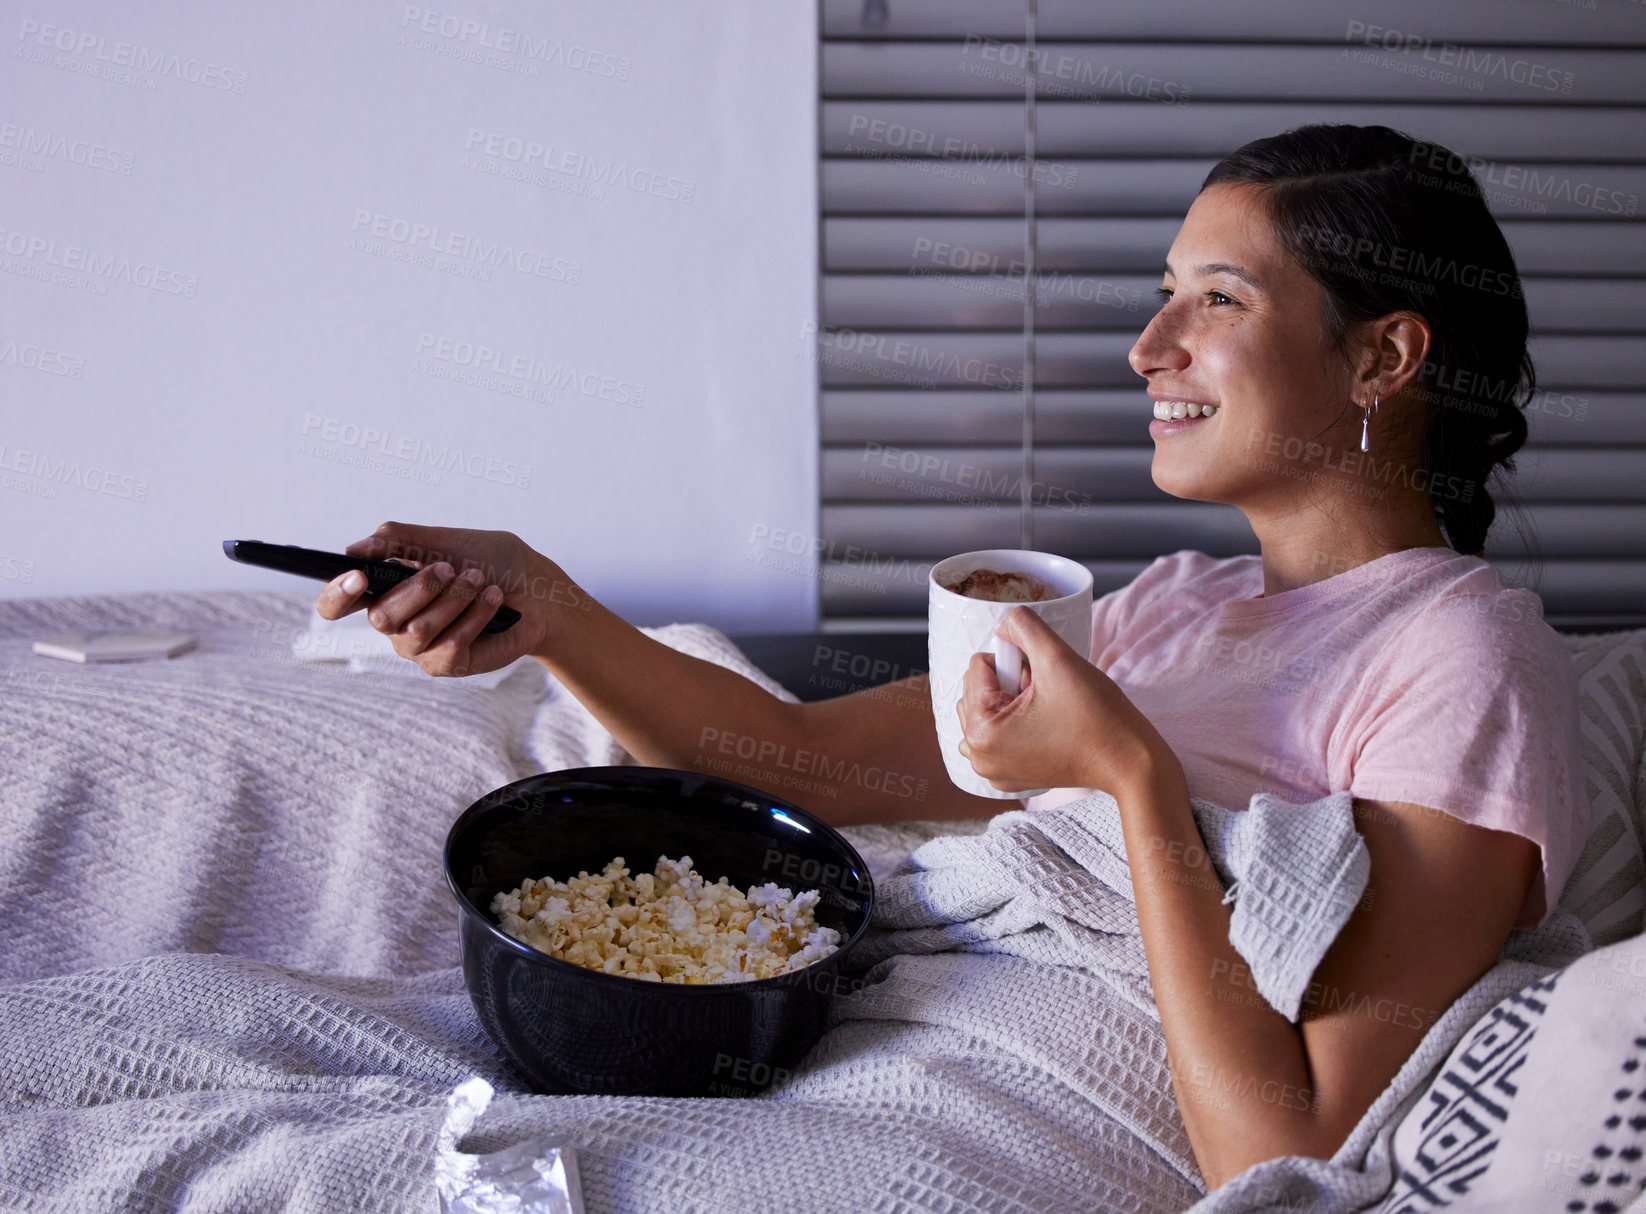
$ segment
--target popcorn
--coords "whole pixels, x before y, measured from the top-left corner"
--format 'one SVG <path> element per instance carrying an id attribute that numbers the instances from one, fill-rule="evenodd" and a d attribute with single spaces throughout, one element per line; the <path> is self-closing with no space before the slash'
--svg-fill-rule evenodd
<path id="1" fill-rule="evenodd" d="M 687 855 L 675 861 L 660 855 L 653 873 L 632 877 L 620 855 L 594 877 L 584 871 L 563 884 L 547 878 L 524 881 L 517 890 L 498 892 L 490 907 L 506 934 L 551 956 L 600 971 L 655 982 L 701 984 L 748 981 L 774 977 L 800 969 L 832 954 L 839 948 L 840 933 L 815 922 L 814 911 L 821 894 L 813 889 L 796 894 L 772 883 L 750 887 L 745 896 L 724 877 L 706 884 Z"/>

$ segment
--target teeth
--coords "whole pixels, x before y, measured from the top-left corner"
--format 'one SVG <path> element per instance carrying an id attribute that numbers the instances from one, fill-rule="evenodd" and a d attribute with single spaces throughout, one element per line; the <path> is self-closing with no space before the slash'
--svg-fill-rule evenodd
<path id="1" fill-rule="evenodd" d="M 1198 403 L 1178 401 L 1167 402 L 1156 401 L 1153 409 L 1155 418 L 1159 420 L 1177 420 L 1200 417 L 1208 418 L 1216 415 L 1219 410 L 1215 405 L 1202 405 Z"/>

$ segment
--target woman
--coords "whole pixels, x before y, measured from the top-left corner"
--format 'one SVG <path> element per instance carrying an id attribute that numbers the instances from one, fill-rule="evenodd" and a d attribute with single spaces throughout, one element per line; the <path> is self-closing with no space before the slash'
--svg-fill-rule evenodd
<path id="1" fill-rule="evenodd" d="M 1261 542 L 1261 555 L 1215 560 L 1190 551 L 1163 557 L 1096 607 L 1090 654 L 1074 652 L 1025 608 L 999 629 L 1024 649 L 1032 674 L 1018 698 L 1001 693 L 989 657 L 974 656 L 960 708 L 970 762 L 1000 790 L 1053 787 L 1032 809 L 1102 788 L 1119 803 L 1144 943 L 1185 1127 L 1209 1187 L 1276 1155 L 1331 1157 L 1441 1012 L 1495 962 L 1512 929 L 1541 923 L 1571 870 L 1586 827 L 1586 796 L 1579 778 L 1576 677 L 1534 594 L 1505 588 L 1479 554 L 1495 511 L 1484 481 L 1525 442 L 1521 401 L 1533 386 L 1527 317 L 1512 256 L 1469 171 L 1455 155 L 1381 127 L 1313 126 L 1243 146 L 1209 174 L 1168 254 L 1158 311 L 1129 354 L 1155 403 L 1153 480 L 1170 494 L 1239 507 Z M 432 675 L 491 670 L 526 652 L 540 659 L 642 763 L 703 769 L 710 739 L 748 737 L 920 778 L 838 790 L 834 823 L 992 815 L 1000 803 L 958 792 L 945 778 L 923 680 L 811 704 L 784 704 L 741 677 L 652 641 L 589 598 L 562 570 L 510 534 L 388 524 L 348 550 L 417 561 L 422 571 L 369 608 L 372 623 Z M 1205 873 L 1190 793 L 1236 809 L 1264 789 L 1300 803 L 1347 789 L 1372 862 L 1368 891 L 1318 969 L 1298 1025 L 1259 998 L 1228 938 L 1231 909 Z M 359 608 L 363 579 L 351 573 L 321 593 L 317 609 L 331 619 Z M 525 617 L 512 630 L 489 638 L 477 632 L 504 598 Z"/>

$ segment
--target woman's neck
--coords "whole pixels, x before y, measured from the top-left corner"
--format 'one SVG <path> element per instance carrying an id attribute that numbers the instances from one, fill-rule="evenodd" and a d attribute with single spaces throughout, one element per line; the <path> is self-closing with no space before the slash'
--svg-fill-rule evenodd
<path id="1" fill-rule="evenodd" d="M 1338 503 L 1335 517 L 1320 509 L 1292 510 L 1283 515 L 1267 516 L 1244 511 L 1260 543 L 1264 579 L 1263 598 L 1324 580 L 1384 556 L 1416 547 L 1449 547 L 1426 496 L 1420 502 L 1410 498 L 1362 505 L 1351 501 Z"/>

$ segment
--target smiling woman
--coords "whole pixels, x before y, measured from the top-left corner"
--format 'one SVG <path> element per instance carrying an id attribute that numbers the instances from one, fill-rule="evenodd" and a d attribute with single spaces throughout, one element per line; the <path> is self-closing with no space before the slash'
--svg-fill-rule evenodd
<path id="1" fill-rule="evenodd" d="M 1261 541 L 1261 555 L 1218 560 L 1187 550 L 1165 556 L 1095 606 L 1089 652 L 1074 650 L 1025 607 L 997 629 L 1026 653 L 1029 675 L 1019 696 L 1002 693 L 989 657 L 973 657 L 959 711 L 971 766 L 1000 791 L 1051 788 L 1027 807 L 1045 810 L 1101 789 L 1118 807 L 1142 943 L 1182 1124 L 1208 1186 L 1277 1155 L 1332 1157 L 1443 1012 L 1495 964 L 1512 930 L 1543 925 L 1573 867 L 1586 827 L 1574 668 L 1533 593 L 1505 588 L 1478 552 L 1494 511 L 1483 480 L 1525 440 L 1520 403 L 1532 380 L 1515 262 L 1462 161 L 1383 127 L 1312 127 L 1249 144 L 1213 169 L 1167 254 L 1161 306 L 1130 353 L 1155 402 L 1153 477 L 1170 494 L 1237 506 Z M 780 790 L 805 755 L 808 803 L 834 824 L 994 815 L 1000 803 L 955 789 L 943 767 L 925 677 L 816 703 L 786 703 L 742 676 L 649 638 L 587 596 L 558 565 L 511 534 L 387 524 L 348 551 L 408 560 L 420 571 L 371 605 L 370 622 L 431 674 L 461 676 L 536 656 L 639 763 L 713 773 L 715 740 L 753 756 L 741 780 Z M 1263 792 L 1300 806 L 1346 791 L 1371 869 L 1365 892 L 1319 961 L 1301 1006 L 1284 1011 L 1251 993 L 1251 971 L 1231 942 L 1231 891 L 1208 879 L 1191 797 L 1243 811 Z M 317 609 L 331 619 L 365 606 L 357 586 L 340 579 L 321 593 Z M 523 620 L 504 634 L 480 632 L 501 600 Z M 1192 1076 L 1234 1076 L 1208 1101 Z M 1120 1023 L 1118 1003 L 1091 1015 Z"/>
<path id="2" fill-rule="evenodd" d="M 961 710 L 972 764 L 1001 789 L 1072 785 L 1030 801 L 1040 811 L 1104 788 L 1119 799 L 1151 978 L 1175 1074 L 1245 1072 L 1260 1090 L 1299 1090 L 1307 1100 L 1205 1102 L 1179 1084 L 1179 1106 L 1206 1180 L 1213 1185 L 1274 1155 L 1331 1156 L 1441 1013 L 1495 963 L 1512 929 L 1540 926 L 1576 862 L 1586 826 L 1572 665 L 1532 593 L 1506 589 L 1478 554 L 1494 512 L 1484 479 L 1525 441 L 1521 404 L 1532 388 L 1525 310 L 1512 255 L 1460 159 L 1382 127 L 1314 126 L 1246 145 L 1211 171 L 1166 258 L 1161 307 L 1130 353 L 1155 402 L 1153 479 L 1169 494 L 1238 506 L 1260 539 L 1262 555 L 1215 560 L 1191 551 L 1163 557 L 1096 607 L 1090 655 L 1070 654 L 1026 611 L 1001 630 L 1027 653 L 1035 678 L 1020 698 L 1001 695 L 986 658 L 975 658 Z M 1372 863 L 1369 891 L 1322 961 L 1298 1024 L 1240 990 L 1226 906 L 1180 862 L 1200 843 L 1188 797 L 1239 807 L 1262 791 L 1302 804 L 1347 789 Z M 1426 1009 L 1408 1018 L 1376 1014 L 1378 1008 Z"/>

